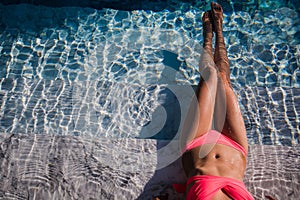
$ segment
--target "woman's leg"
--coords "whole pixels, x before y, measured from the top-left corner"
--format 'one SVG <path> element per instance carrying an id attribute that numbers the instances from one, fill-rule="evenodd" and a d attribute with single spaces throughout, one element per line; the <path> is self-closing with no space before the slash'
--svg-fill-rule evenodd
<path id="1" fill-rule="evenodd" d="M 213 28 L 212 14 L 211 11 L 209 11 L 204 13 L 202 18 L 203 32 L 204 41 L 203 43 L 203 47 L 206 53 L 207 53 L 211 56 L 210 57 L 208 61 L 213 61 L 211 60 L 212 56 L 212 46 Z"/>
<path id="2" fill-rule="evenodd" d="M 228 59 L 224 40 L 222 32 L 222 28 L 223 14 L 222 8 L 219 4 L 215 3 L 211 3 L 212 15 L 213 15 L 214 27 L 216 34 L 216 38 L 214 59 L 219 70 L 220 84 L 218 85 L 224 89 L 219 91 L 225 91 L 223 95 L 218 92 L 217 99 L 216 108 L 217 118 L 222 119 L 218 121 L 224 121 L 225 121 L 222 129 L 222 133 L 223 133 L 231 138 L 248 150 L 248 145 L 247 140 L 246 131 L 243 118 L 241 113 L 237 99 L 231 85 L 230 78 L 230 72 L 229 63 Z M 224 116 L 225 111 L 225 119 L 223 120 Z M 223 110 L 225 106 L 226 110 Z"/>
<path id="3" fill-rule="evenodd" d="M 192 101 L 191 105 L 186 117 L 182 130 L 181 138 L 181 142 L 182 148 L 193 139 L 202 135 L 208 131 L 211 130 L 212 126 L 213 117 L 215 102 L 218 79 L 217 74 L 217 70 L 212 58 L 212 35 L 213 37 L 212 25 L 209 17 L 209 13 L 205 12 L 202 19 L 203 20 L 204 50 L 201 59 L 200 63 L 199 70 L 201 74 L 201 79 L 196 92 L 196 95 Z"/>
<path id="4" fill-rule="evenodd" d="M 222 24 L 223 22 L 223 12 L 222 8 L 219 4 L 212 2 L 211 5 L 211 9 L 214 29 L 216 37 L 215 40 L 214 63 L 215 62 L 220 72 L 224 73 L 226 76 L 229 81 L 230 79 L 230 73 L 229 60 L 228 60 L 226 48 L 224 39 L 223 34 Z"/>
<path id="5" fill-rule="evenodd" d="M 217 89 L 217 84 L 218 80 L 217 75 L 217 70 L 214 62 L 212 56 L 212 43 L 213 31 L 212 20 L 210 11 L 205 12 L 202 18 L 203 24 L 203 31 L 204 41 L 203 45 L 204 51 L 201 58 L 199 69 L 201 75 L 201 79 L 197 89 L 196 94 L 198 102 L 199 114 L 197 122 L 198 122 L 197 132 L 194 138 L 198 137 L 204 134 L 212 128 L 214 108 Z"/>

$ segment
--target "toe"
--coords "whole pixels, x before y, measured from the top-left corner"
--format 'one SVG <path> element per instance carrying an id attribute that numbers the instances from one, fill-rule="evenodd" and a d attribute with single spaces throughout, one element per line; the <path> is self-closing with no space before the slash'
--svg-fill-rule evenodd
<path id="1" fill-rule="evenodd" d="M 215 8 L 215 3 L 213 2 L 211 2 L 211 10 L 214 10 Z"/>
<path id="2" fill-rule="evenodd" d="M 202 21 L 207 21 L 205 20 L 209 19 L 209 17 L 208 12 L 205 12 L 202 17 Z"/>
<path id="3" fill-rule="evenodd" d="M 211 8 L 213 11 L 222 12 L 222 8 L 220 4 L 213 2 L 211 4 Z"/>

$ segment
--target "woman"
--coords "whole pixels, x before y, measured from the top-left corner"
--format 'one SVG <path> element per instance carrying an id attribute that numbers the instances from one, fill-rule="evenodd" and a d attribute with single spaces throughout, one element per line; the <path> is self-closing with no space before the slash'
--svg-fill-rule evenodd
<path id="1" fill-rule="evenodd" d="M 178 192 L 186 192 L 186 199 L 233 199 L 237 200 L 242 199 L 254 199 L 247 190 L 243 182 L 243 178 L 246 166 L 246 159 L 248 148 L 245 126 L 237 100 L 231 85 L 229 64 L 222 31 L 223 14 L 222 7 L 216 3 L 211 3 L 211 11 L 205 12 L 203 16 L 204 51 L 200 68 L 201 78 L 196 94 L 197 98 L 197 110 L 194 106 L 190 110 L 183 129 L 182 142 L 183 151 L 182 158 L 183 167 L 188 179 L 186 185 L 173 185 Z M 214 56 L 212 56 L 212 45 L 213 31 L 215 34 L 215 43 Z"/>

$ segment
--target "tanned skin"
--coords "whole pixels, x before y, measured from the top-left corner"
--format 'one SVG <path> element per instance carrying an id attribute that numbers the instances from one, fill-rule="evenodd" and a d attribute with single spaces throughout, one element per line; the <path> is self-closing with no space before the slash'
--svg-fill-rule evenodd
<path id="1" fill-rule="evenodd" d="M 203 14 L 202 21 L 203 21 L 204 51 L 199 69 L 201 74 L 201 79 L 196 92 L 198 103 L 198 110 L 200 114 L 194 118 L 195 129 L 187 132 L 183 143 L 186 144 L 192 140 L 203 135 L 212 129 L 213 124 L 215 129 L 229 137 L 238 143 L 248 151 L 248 146 L 245 126 L 235 93 L 232 88 L 230 78 L 230 69 L 223 34 L 223 30 L 222 26 L 223 20 L 223 11 L 221 6 L 216 3 L 211 3 L 211 10 Z M 225 145 L 219 144 L 210 145 L 204 144 L 187 152 L 182 155 L 182 161 L 184 170 L 188 178 L 197 175 L 211 175 L 228 177 L 243 181 L 244 174 L 246 166 L 246 157 L 239 151 L 231 147 Z M 216 193 L 213 199 L 231 199 L 221 190 Z M 204 157 L 199 156 L 200 147 L 205 149 L 206 145 L 209 150 Z M 213 53 L 212 40 L 215 34 L 215 47 Z M 187 188 L 187 190 L 195 183 L 191 183 Z"/>
<path id="2" fill-rule="evenodd" d="M 211 3 L 211 10 L 204 13 L 202 18 L 203 26 L 203 33 L 204 41 L 203 46 L 204 50 L 199 68 L 201 74 L 201 78 L 196 93 L 198 110 L 191 106 L 185 124 L 182 130 L 181 145 L 184 146 L 194 139 L 201 136 L 211 130 L 214 124 L 214 129 L 229 137 L 238 143 L 248 152 L 248 146 L 245 126 L 235 93 L 233 91 L 230 79 L 230 67 L 224 40 L 222 22 L 223 24 L 223 11 L 221 6 L 216 3 Z M 246 157 L 240 151 L 228 146 L 220 144 L 205 144 L 186 152 L 182 156 L 182 161 L 184 170 L 188 178 L 197 175 L 211 175 L 228 177 L 242 181 L 243 179 L 246 166 Z M 213 200 L 217 200 L 230 199 L 227 195 L 220 190 L 214 195 Z M 203 156 L 199 156 L 201 149 L 208 149 Z M 215 47 L 213 52 L 212 43 L 213 36 L 215 36 Z M 187 188 L 187 192 L 194 183 L 191 183 Z M 165 199 L 160 197 L 156 197 L 156 199 Z"/>

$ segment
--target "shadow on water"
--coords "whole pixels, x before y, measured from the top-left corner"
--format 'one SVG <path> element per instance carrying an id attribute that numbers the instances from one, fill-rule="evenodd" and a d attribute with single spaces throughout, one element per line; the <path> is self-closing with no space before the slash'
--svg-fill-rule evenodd
<path id="1" fill-rule="evenodd" d="M 175 94 L 169 89 L 167 88 L 161 92 L 165 94 L 158 95 L 165 98 L 161 101 L 164 108 L 167 114 L 167 117 L 166 122 L 163 127 L 161 131 L 154 136 L 149 139 L 165 139 L 172 140 L 179 128 L 181 116 L 180 106 Z M 170 79 L 175 81 L 176 72 L 178 71 L 180 66 L 181 66 L 182 62 L 177 59 L 178 55 L 172 52 L 164 50 L 162 50 L 162 55 L 163 53 L 164 60 L 162 61 L 165 66 L 169 66 L 170 67 L 165 67 L 162 73 L 163 74 L 167 74 L 169 79 L 170 81 Z M 171 102 L 167 102 L 166 100 L 171 100 Z"/>
<path id="2" fill-rule="evenodd" d="M 1 0 L 0 3 L 6 5 L 26 3 L 26 4 L 39 5 L 53 7 L 88 7 L 96 9 L 110 8 L 112 9 L 129 11 L 138 10 L 144 10 L 159 11 L 166 10 L 173 11 L 177 10 L 188 11 L 190 8 L 202 10 L 208 10 L 211 0 L 171 0 L 122 0 L 124 1 L 116 0 L 103 0 L 85 1 L 75 0 L 71 1 L 67 0 L 55 0 L 51 1 L 45 0 Z M 214 0 L 222 5 L 223 9 L 226 14 L 230 14 L 233 12 L 243 11 L 253 13 L 257 10 L 272 10 L 281 7 L 288 7 L 294 9 L 300 14 L 300 1 L 296 0 L 276 1 L 263 1 L 255 0 L 251 1 L 247 0 Z"/>
<path id="3" fill-rule="evenodd" d="M 153 0 L 126 0 L 122 1 L 112 0 L 105 0 L 87 1 L 75 0 L 71 1 L 67 0 L 60 0 L 62 1 L 55 0 L 51 1 L 45 0 L 1 0 L 0 3 L 5 4 L 3 5 L 13 4 L 28 3 L 26 4 L 40 5 L 54 7 L 88 7 L 97 9 L 110 8 L 118 10 L 124 10 L 128 11 L 137 10 L 145 10 L 160 11 L 166 9 L 172 11 L 184 8 L 188 9 L 188 8 L 192 6 L 199 7 L 199 5 L 205 6 L 207 3 L 207 1 L 203 1 L 187 0 L 159 0 L 161 1 Z"/>
<path id="4" fill-rule="evenodd" d="M 0 3 L 5 4 L 3 5 L 13 4 L 28 3 L 26 4 L 40 5 L 52 7 L 88 7 L 96 9 L 111 8 L 111 9 L 131 11 L 134 10 L 146 10 L 159 11 L 167 9 L 167 10 L 174 11 L 180 9 L 188 9 L 191 7 L 202 7 L 206 6 L 209 1 L 184 0 L 126 0 L 122 1 L 116 0 L 107 0 L 85 1 L 75 0 L 71 1 L 67 0 L 55 0 L 51 1 L 43 0 L 2 0 Z"/>
<path id="5" fill-rule="evenodd" d="M 150 196 L 155 197 L 160 197 L 161 200 L 168 199 L 173 199 L 174 195 L 178 197 L 175 191 L 171 187 L 172 183 L 177 183 L 186 179 L 181 163 L 180 151 L 179 147 L 180 123 L 185 114 L 180 107 L 182 102 L 178 97 L 178 93 L 172 91 L 170 84 L 170 88 L 166 87 L 159 96 L 163 98 L 159 100 L 166 113 L 164 126 L 162 128 L 158 133 L 148 138 L 151 139 L 157 139 L 156 145 L 157 159 L 156 170 L 151 178 L 144 187 L 144 189 L 137 199 L 140 200 L 149 199 Z M 178 61 L 178 55 L 170 51 L 162 50 L 162 53 L 164 58 L 162 62 L 166 66 L 163 71 L 161 80 L 158 81 L 162 83 L 173 83 L 176 79 L 176 73 L 182 65 L 186 64 L 185 61 Z M 161 116 L 156 116 L 155 111 L 153 118 Z M 157 191 L 154 195 L 153 190 Z M 158 187 L 161 189 L 154 189 Z M 143 133 L 142 129 L 141 133 Z"/>
<path id="6" fill-rule="evenodd" d="M 153 114 L 152 118 L 166 118 L 162 128 L 156 133 L 148 133 L 153 131 L 153 129 L 144 127 L 141 131 L 141 138 L 149 139 L 170 140 L 174 139 L 176 137 L 176 133 L 178 132 L 182 116 L 180 105 L 180 103 L 176 95 L 172 90 L 172 86 L 176 86 L 176 74 L 179 70 L 180 66 L 184 66 L 186 65 L 185 61 L 178 60 L 178 54 L 174 53 L 167 50 L 161 50 L 162 55 L 163 59 L 162 63 L 166 66 L 163 70 L 160 80 L 158 80 L 158 84 L 167 84 L 160 92 L 158 102 L 160 102 L 160 106 Z M 160 110 L 162 106 L 165 112 L 165 116 L 161 116 L 163 115 Z M 163 119 L 157 122 L 159 123 L 163 123 Z M 150 134 L 152 136 L 146 136 Z M 157 124 L 154 125 L 157 127 Z"/>

